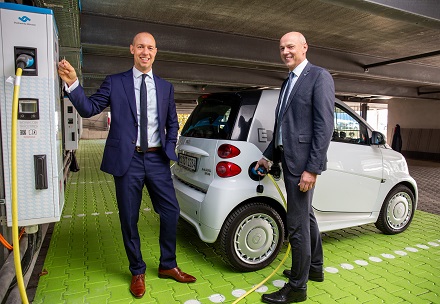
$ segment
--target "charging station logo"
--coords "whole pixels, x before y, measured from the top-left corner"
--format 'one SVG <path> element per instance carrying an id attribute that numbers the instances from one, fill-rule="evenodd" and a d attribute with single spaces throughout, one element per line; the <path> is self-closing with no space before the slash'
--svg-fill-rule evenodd
<path id="1" fill-rule="evenodd" d="M 25 15 L 22 16 L 17 18 L 18 20 L 19 21 L 14 21 L 14 24 L 21 25 L 32 26 L 36 26 L 36 24 L 34 23 L 30 23 L 31 20 L 32 19 Z"/>
<path id="2" fill-rule="evenodd" d="M 19 17 L 18 18 L 19 20 L 25 23 L 26 22 L 30 21 L 32 20 L 28 17 L 24 15 L 25 16 Z"/>

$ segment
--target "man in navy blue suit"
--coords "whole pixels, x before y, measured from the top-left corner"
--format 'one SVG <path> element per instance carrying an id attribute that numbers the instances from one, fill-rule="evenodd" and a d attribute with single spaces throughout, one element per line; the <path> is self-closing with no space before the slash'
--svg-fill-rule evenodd
<path id="1" fill-rule="evenodd" d="M 286 224 L 292 251 L 292 269 L 282 272 L 289 278 L 289 282 L 280 290 L 271 294 L 266 294 L 261 297 L 264 303 L 284 303 L 301 302 L 307 300 L 307 281 L 311 280 L 320 282 L 324 280 L 323 267 L 323 254 L 321 238 L 319 230 L 312 206 L 312 199 L 317 176 L 326 170 L 327 153 L 334 127 L 334 106 L 335 92 L 333 79 L 329 72 L 322 68 L 311 64 L 306 58 L 308 47 L 305 37 L 300 32 L 291 32 L 284 35 L 280 40 L 280 57 L 289 69 L 289 78 L 282 84 L 278 105 L 275 111 L 276 118 L 273 138 L 263 154 L 263 158 L 258 161 L 256 168 L 263 166 L 268 170 L 270 161 L 281 162 L 287 195 L 287 205 Z"/>
<path id="2" fill-rule="evenodd" d="M 117 200 L 123 240 L 129 263 L 129 269 L 132 274 L 130 291 L 137 298 L 141 298 L 145 293 L 145 275 L 146 265 L 142 257 L 139 233 L 137 227 L 143 187 L 147 187 L 155 211 L 160 216 L 160 262 L 158 272 L 159 278 L 171 278 L 183 283 L 195 282 L 196 278 L 181 271 L 176 263 L 176 232 L 180 209 L 175 194 L 170 171 L 170 160 L 176 161 L 175 147 L 179 128 L 172 84 L 153 74 L 152 67 L 157 51 L 155 39 L 149 32 L 141 32 L 134 37 L 129 49 L 134 58 L 134 68 L 122 73 L 107 76 L 98 91 L 90 97 L 86 96 L 74 69 L 65 59 L 58 64 L 58 72 L 65 85 L 65 90 L 74 106 L 82 117 L 90 117 L 100 113 L 109 106 L 112 114 L 112 123 L 106 142 L 101 166 L 101 170 L 114 176 Z M 141 118 L 146 120 L 145 127 L 141 129 Z M 145 102 L 147 110 L 141 115 L 142 109 Z"/>

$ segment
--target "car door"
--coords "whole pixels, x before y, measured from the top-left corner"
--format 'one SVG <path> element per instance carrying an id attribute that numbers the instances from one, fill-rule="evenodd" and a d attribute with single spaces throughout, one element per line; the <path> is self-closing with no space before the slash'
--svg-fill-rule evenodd
<path id="1" fill-rule="evenodd" d="M 382 153 L 380 147 L 369 144 L 369 136 L 371 132 L 364 120 L 341 102 L 337 102 L 335 107 L 334 118 L 334 131 L 332 140 L 328 152 L 328 158 L 327 169 L 317 180 L 313 203 L 314 208 L 321 211 L 336 212 L 370 212 L 373 210 L 382 180 L 383 174 L 383 166 Z"/>

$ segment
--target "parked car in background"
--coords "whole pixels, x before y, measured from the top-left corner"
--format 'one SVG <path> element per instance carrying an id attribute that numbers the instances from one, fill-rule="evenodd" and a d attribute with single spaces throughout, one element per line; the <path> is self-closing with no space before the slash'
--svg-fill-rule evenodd
<path id="1" fill-rule="evenodd" d="M 235 268 L 241 271 L 253 271 L 266 267 L 275 259 L 286 237 L 285 220 L 286 211 L 281 195 L 268 177 L 258 178 L 251 171 L 272 138 L 275 112 L 279 90 L 253 90 L 233 93 L 218 93 L 200 96 L 196 107 L 183 128 L 177 146 L 179 161 L 172 166 L 173 179 L 181 211 L 181 217 L 194 226 L 201 240 L 210 243 L 218 242 L 224 258 Z M 386 144 L 384 135 L 375 131 L 357 114 L 342 102 L 336 99 L 334 113 L 334 133 L 328 152 L 328 168 L 318 179 L 312 204 L 321 232 L 372 223 L 385 234 L 395 234 L 404 231 L 410 224 L 416 209 L 418 195 L 417 184 L 409 174 L 406 161 L 401 154 L 393 150 Z M 282 193 L 286 195 L 282 174 L 276 179 Z"/>

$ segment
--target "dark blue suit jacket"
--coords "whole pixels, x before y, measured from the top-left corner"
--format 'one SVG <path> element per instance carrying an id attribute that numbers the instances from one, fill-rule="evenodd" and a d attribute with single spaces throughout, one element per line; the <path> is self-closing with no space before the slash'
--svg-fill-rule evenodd
<path id="1" fill-rule="evenodd" d="M 326 155 L 334 129 L 334 107 L 335 93 L 334 82 L 329 72 L 323 68 L 307 63 L 302 73 L 298 78 L 291 92 L 281 120 L 282 126 L 282 139 L 286 164 L 290 172 L 294 175 L 299 176 L 305 171 L 320 174 L 326 169 L 326 165 L 327 159 Z M 273 160 L 277 160 L 275 146 L 275 133 L 268 147 L 263 154 L 267 158 Z M 281 92 L 282 92 L 287 82 L 287 79 L 283 84 Z M 275 123 L 274 132 L 277 130 L 277 120 Z M 280 105 L 279 101 L 275 113 L 277 113 Z"/>
<path id="2" fill-rule="evenodd" d="M 110 106 L 111 112 L 111 126 L 105 146 L 101 167 L 102 171 L 109 173 L 115 176 L 121 176 L 126 173 L 134 153 L 138 134 L 138 126 L 135 93 L 132 68 L 128 72 L 107 76 L 98 91 L 87 99 L 83 89 L 80 85 L 68 95 L 69 98 L 81 116 L 87 118 L 93 116 L 102 112 L 106 107 Z M 170 160 L 177 160 L 175 149 L 179 127 L 174 98 L 174 89 L 172 84 L 154 75 L 154 79 L 156 87 L 156 92 L 160 138 L 161 145 L 164 152 Z"/>

